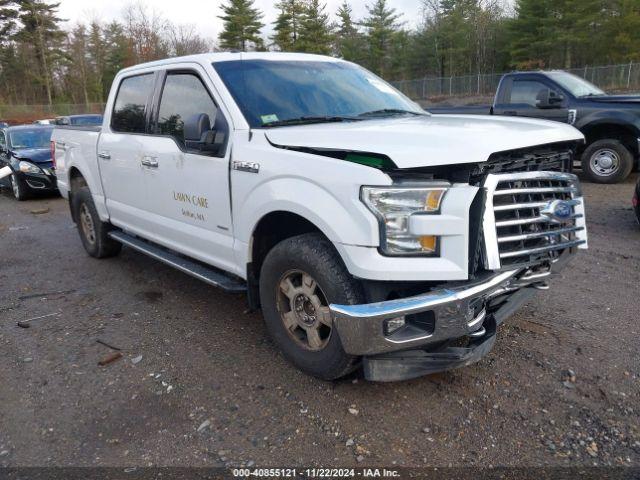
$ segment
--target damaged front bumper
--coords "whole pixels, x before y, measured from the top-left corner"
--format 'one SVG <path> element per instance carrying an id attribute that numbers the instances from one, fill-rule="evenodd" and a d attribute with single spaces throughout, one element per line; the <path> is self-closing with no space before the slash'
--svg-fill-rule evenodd
<path id="1" fill-rule="evenodd" d="M 495 341 L 496 326 L 512 314 L 539 289 L 546 289 L 546 280 L 551 271 L 534 272 L 525 270 L 513 270 L 490 275 L 473 283 L 433 291 L 413 297 L 361 305 L 330 305 L 336 327 L 344 349 L 347 353 L 364 357 L 363 363 L 366 378 L 375 381 L 395 381 L 465 366 L 478 361 L 490 351 Z M 467 347 L 451 347 L 446 344 L 466 336 L 469 340 Z M 398 322 L 404 326 L 390 332 L 389 325 Z"/>

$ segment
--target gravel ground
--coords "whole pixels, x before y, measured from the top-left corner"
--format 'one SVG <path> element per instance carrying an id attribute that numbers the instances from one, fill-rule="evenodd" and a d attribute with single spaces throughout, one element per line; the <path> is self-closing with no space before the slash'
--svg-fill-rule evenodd
<path id="1" fill-rule="evenodd" d="M 393 384 L 372 384 L 355 375 L 333 384 L 312 379 L 286 363 L 267 338 L 260 313 L 245 313 L 244 297 L 225 294 L 127 248 L 118 258 L 98 261 L 86 256 L 62 198 L 47 198 L 18 203 L 5 190 L 0 199 L 0 466 L 167 466 L 284 465 L 533 466 L 640 465 L 640 410 L 639 313 L 640 230 L 629 207 L 635 177 L 620 185 L 604 186 L 585 184 L 591 250 L 580 254 L 553 282 L 551 291 L 542 292 L 501 328 L 495 348 L 481 363 L 451 372 Z M 114 352 L 96 339 L 120 348 L 124 357 L 103 367 L 97 363 Z M 16 326 L 18 321 L 49 314 L 26 329 Z"/>

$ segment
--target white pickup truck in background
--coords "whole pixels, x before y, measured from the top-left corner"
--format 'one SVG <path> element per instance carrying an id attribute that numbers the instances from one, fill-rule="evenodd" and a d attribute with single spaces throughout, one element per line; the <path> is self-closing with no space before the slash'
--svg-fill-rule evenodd
<path id="1" fill-rule="evenodd" d="M 247 292 L 251 308 L 261 308 L 271 337 L 290 361 L 311 375 L 335 380 L 363 364 L 366 378 L 379 381 L 399 380 L 470 364 L 487 354 L 495 342 L 496 328 L 538 289 L 548 289 L 548 277 L 579 249 L 588 247 L 584 209 L 578 178 L 570 173 L 573 156 L 584 136 L 574 128 L 559 123 L 527 119 L 453 115 L 432 116 L 376 76 L 347 61 L 312 55 L 275 53 L 218 53 L 163 60 L 122 70 L 114 81 L 101 127 L 56 126 L 52 137 L 59 189 L 68 202 L 86 251 L 96 258 L 116 255 L 124 244 L 230 292 Z"/>

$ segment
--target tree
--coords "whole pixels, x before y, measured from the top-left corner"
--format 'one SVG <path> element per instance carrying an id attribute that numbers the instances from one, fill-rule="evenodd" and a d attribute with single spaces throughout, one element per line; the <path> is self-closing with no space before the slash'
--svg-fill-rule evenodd
<path id="1" fill-rule="evenodd" d="M 391 54 L 393 47 L 393 43 L 396 39 L 396 35 L 402 25 L 398 21 L 402 14 L 397 14 L 395 8 L 388 8 L 385 0 L 376 0 L 372 6 L 367 6 L 368 17 L 363 20 L 361 25 L 365 28 L 367 45 L 367 66 L 379 75 L 383 76 L 391 74 Z"/>
<path id="2" fill-rule="evenodd" d="M 310 53 L 323 54 L 330 54 L 332 49 L 333 32 L 329 20 L 329 15 L 325 13 L 326 4 L 321 5 L 319 0 L 307 0 L 304 11 L 300 27 L 299 41 L 298 50 Z"/>
<path id="3" fill-rule="evenodd" d="M 56 16 L 59 3 L 49 3 L 45 0 L 21 0 L 19 18 L 23 28 L 17 33 L 17 37 L 26 44 L 32 46 L 37 60 L 37 72 L 34 76 L 35 81 L 44 87 L 48 104 L 53 104 L 53 63 L 61 56 L 60 43 L 65 36 L 59 26 L 60 18 Z"/>
<path id="4" fill-rule="evenodd" d="M 19 3 L 15 0 L 0 0 L 0 43 L 11 37 L 14 32 L 16 25 L 16 21 L 19 13 L 17 7 Z"/>
<path id="5" fill-rule="evenodd" d="M 297 51 L 299 48 L 298 42 L 300 33 L 301 24 L 304 18 L 305 12 L 305 5 L 302 0 L 282 0 L 275 5 L 279 12 L 278 16 L 274 24 L 274 34 L 271 38 L 274 46 L 281 51 Z"/>
<path id="6" fill-rule="evenodd" d="M 195 26 L 191 25 L 177 25 L 169 24 L 167 28 L 167 40 L 169 48 L 169 52 L 171 56 L 182 56 L 210 52 L 209 42 L 196 32 Z"/>
<path id="7" fill-rule="evenodd" d="M 169 54 L 169 47 L 166 35 L 169 25 L 168 21 L 155 11 L 147 9 L 145 5 L 141 3 L 128 5 L 124 12 L 124 30 L 129 42 L 130 53 L 134 63 L 141 63 L 166 58 Z"/>
<path id="8" fill-rule="evenodd" d="M 362 35 L 358 30 L 356 22 L 353 17 L 352 8 L 348 2 L 344 1 L 338 9 L 337 14 L 339 20 L 336 27 L 335 40 L 335 51 L 337 55 L 349 61 L 360 63 L 363 58 L 364 43 Z"/>
<path id="9" fill-rule="evenodd" d="M 246 51 L 251 48 L 257 50 L 261 50 L 265 47 L 263 41 L 260 36 L 260 32 L 264 25 L 261 20 L 264 14 L 254 7 L 254 0 L 228 0 L 228 3 L 220 6 L 224 14 L 218 17 L 223 21 L 224 25 L 223 30 L 219 35 L 220 45 L 221 49 Z"/>

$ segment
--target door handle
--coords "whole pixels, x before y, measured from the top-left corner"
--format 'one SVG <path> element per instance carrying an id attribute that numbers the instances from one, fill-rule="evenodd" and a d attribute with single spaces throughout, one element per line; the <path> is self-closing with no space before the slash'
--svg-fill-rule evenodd
<path id="1" fill-rule="evenodd" d="M 104 151 L 98 153 L 98 157 L 104 160 L 110 160 L 111 158 L 110 154 L 108 152 Z"/>
<path id="2" fill-rule="evenodd" d="M 154 168 L 158 168 L 158 161 L 156 157 L 147 156 L 143 156 L 141 162 L 142 165 L 147 167 Z"/>

